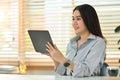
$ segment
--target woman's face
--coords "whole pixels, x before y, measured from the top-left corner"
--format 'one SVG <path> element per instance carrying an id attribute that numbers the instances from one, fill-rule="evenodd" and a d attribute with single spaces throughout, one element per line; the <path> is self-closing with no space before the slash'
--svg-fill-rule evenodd
<path id="1" fill-rule="evenodd" d="M 80 12 L 77 10 L 75 10 L 73 14 L 73 19 L 72 23 L 74 30 L 76 34 L 81 34 L 87 31 L 88 31 L 81 16 Z"/>

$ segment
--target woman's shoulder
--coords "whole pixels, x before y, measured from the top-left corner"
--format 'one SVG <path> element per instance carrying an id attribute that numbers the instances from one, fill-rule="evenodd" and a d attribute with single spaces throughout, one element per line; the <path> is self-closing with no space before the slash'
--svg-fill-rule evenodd
<path id="1" fill-rule="evenodd" d="M 106 46 L 106 42 L 105 39 L 98 36 L 96 36 L 95 43 L 96 45 L 104 47 Z"/>
<path id="2" fill-rule="evenodd" d="M 99 42 L 107 43 L 106 42 L 106 40 L 105 39 L 98 36 L 96 36 L 96 40 Z"/>
<path id="3" fill-rule="evenodd" d="M 90 34 L 87 40 L 90 42 L 92 42 L 94 45 L 94 43 L 98 44 L 102 44 L 106 45 L 106 40 L 105 39 L 100 37 L 93 34 Z M 72 38 L 70 40 L 68 44 L 68 47 L 73 46 L 74 47 L 76 43 L 76 40 L 80 38 L 80 37 L 81 36 L 77 35 Z"/>

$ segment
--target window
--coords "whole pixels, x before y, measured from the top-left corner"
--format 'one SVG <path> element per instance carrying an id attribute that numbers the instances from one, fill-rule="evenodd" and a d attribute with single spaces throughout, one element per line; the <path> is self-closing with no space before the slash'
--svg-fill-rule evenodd
<path id="1" fill-rule="evenodd" d="M 103 33 L 106 38 L 107 42 L 107 52 L 119 52 L 118 48 L 117 41 L 118 40 L 120 36 L 119 34 L 115 34 L 114 31 L 115 28 L 120 25 L 119 22 L 120 17 L 119 12 L 120 14 L 119 10 L 120 6 L 119 7 L 120 2 L 119 2 L 116 0 L 112 0 L 108 2 L 108 0 L 104 0 L 104 2 L 101 0 L 102 1 L 96 0 L 93 2 L 90 0 L 89 0 L 86 2 L 85 2 L 81 0 L 81 1 L 79 1 L 75 4 L 77 5 L 81 2 L 81 4 L 86 3 L 88 3 L 94 6 L 98 14 L 102 30 Z M 116 37 L 113 37 L 114 36 Z"/>
<path id="2" fill-rule="evenodd" d="M 23 4 L 24 4 L 24 10 L 23 14 L 24 22 L 23 26 L 25 30 L 24 29 L 25 43 L 25 51 L 26 57 L 30 59 L 35 60 L 37 59 L 38 60 L 40 59 L 42 55 L 39 55 L 39 53 L 35 53 L 34 50 L 34 49 L 30 40 L 29 37 L 27 30 L 30 29 L 42 29 L 49 30 L 52 37 L 53 41 L 63 53 L 64 55 L 66 51 L 67 42 L 68 43 L 72 34 L 72 30 L 71 26 L 72 27 L 71 23 L 72 17 L 71 18 L 72 14 L 72 1 L 64 0 L 66 1 L 60 0 L 25 0 Z M 31 55 L 32 57 L 34 53 L 34 57 L 31 58 Z"/>
<path id="3" fill-rule="evenodd" d="M 107 55 L 107 60 L 106 60 L 109 64 L 110 65 L 120 65 L 120 64 L 116 64 L 118 63 L 118 59 L 120 59 L 120 50 L 118 50 L 119 45 L 117 43 L 118 39 L 119 41 L 120 35 L 120 34 L 116 34 L 114 31 L 115 28 L 120 25 L 120 1 L 118 0 L 93 0 L 95 1 L 89 0 L 86 1 L 82 0 L 75 0 L 75 5 L 83 4 L 87 4 L 86 3 L 90 4 L 96 9 L 100 22 L 101 27 L 103 34 L 107 41 L 107 47 L 106 51 Z"/>
<path id="4" fill-rule="evenodd" d="M 110 59 L 106 62 L 109 62 L 112 66 L 111 62 L 112 62 L 116 63 L 120 57 L 120 51 L 117 49 L 119 45 L 117 45 L 117 40 L 119 40 L 120 36 L 120 34 L 118 34 L 114 33 L 114 29 L 119 25 L 120 19 L 120 1 L 118 0 L 100 0 L 102 1 L 96 0 L 86 0 L 88 1 L 82 0 L 6 0 L 0 0 L 0 26 L 1 24 L 0 31 L 0 59 L 0 64 L 3 64 L 3 61 L 7 61 L 5 62 L 9 64 L 13 63 L 16 64 L 18 63 L 19 56 L 23 56 L 26 61 L 27 65 L 36 65 L 34 66 L 41 65 L 53 65 L 52 60 L 47 57 L 35 52 L 29 37 L 27 30 L 32 29 L 42 29 L 49 30 L 51 35 L 54 42 L 62 52 L 64 55 L 65 53 L 67 44 L 71 38 L 75 35 L 72 28 L 72 11 L 75 6 L 86 3 L 91 4 L 96 10 L 98 14 L 102 30 L 103 33 L 107 40 L 107 58 Z M 113 61 L 112 57 L 116 59 Z M 11 60 L 11 63 L 7 62 Z"/>
<path id="5" fill-rule="evenodd" d="M 45 29 L 49 30 L 53 40 L 56 45 L 57 43 L 57 45 L 61 50 L 61 51 L 65 53 L 66 44 L 68 43 L 71 36 L 72 29 L 71 26 L 72 7 L 70 8 L 68 7 L 73 5 L 72 4 L 71 1 L 65 0 L 67 1 L 57 0 L 52 0 L 54 1 L 46 0 L 41 1 L 39 0 L 26 0 L 24 4 L 25 4 L 25 11 L 24 15 L 25 19 L 25 24 L 23 25 L 26 25 L 26 30 L 25 30 L 27 38 L 26 36 L 26 42 L 30 42 L 29 43 L 26 43 L 26 52 L 34 51 L 32 46 L 31 43 L 31 41 L 29 41 L 29 39 L 27 31 L 29 29 Z M 64 43 L 63 41 L 64 38 Z"/>
<path id="6" fill-rule="evenodd" d="M 5 0 L 0 0 L 0 27 L 1 25 L 0 30 L 0 54 L 9 54 L 7 53 L 12 54 L 18 52 L 18 42 L 17 44 L 18 38 L 18 9 L 17 11 L 18 7 L 17 9 L 18 5 L 17 7 L 18 3 L 17 5 L 16 2 L 12 2 L 11 0 L 3 1 Z"/>
<path id="7" fill-rule="evenodd" d="M 0 0 L 0 64 L 12 64 L 16 63 L 16 59 L 13 57 L 18 57 L 16 56 L 18 53 L 18 1 L 16 0 Z M 11 61 L 10 63 L 7 61 Z"/>

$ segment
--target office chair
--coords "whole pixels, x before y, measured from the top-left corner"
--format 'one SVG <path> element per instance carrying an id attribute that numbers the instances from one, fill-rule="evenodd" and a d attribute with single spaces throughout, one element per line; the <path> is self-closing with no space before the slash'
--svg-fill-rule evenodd
<path id="1" fill-rule="evenodd" d="M 107 76 L 107 67 L 110 66 L 106 63 L 103 63 L 103 67 L 102 65 L 100 72 L 100 76 Z"/>

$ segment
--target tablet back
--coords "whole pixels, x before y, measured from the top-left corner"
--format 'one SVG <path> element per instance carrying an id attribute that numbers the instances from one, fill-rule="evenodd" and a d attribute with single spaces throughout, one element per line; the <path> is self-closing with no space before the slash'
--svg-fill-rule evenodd
<path id="1" fill-rule="evenodd" d="M 45 53 L 47 53 L 46 49 L 46 45 L 48 41 L 49 42 L 53 45 L 53 43 L 51 37 L 49 33 L 49 31 L 45 30 L 28 30 L 29 35 L 31 39 L 33 45 L 36 52 Z"/>

